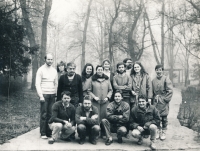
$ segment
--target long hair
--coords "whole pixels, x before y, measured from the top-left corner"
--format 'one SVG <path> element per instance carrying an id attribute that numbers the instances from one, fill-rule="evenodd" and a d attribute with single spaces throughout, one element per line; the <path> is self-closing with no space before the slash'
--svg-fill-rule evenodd
<path id="1" fill-rule="evenodd" d="M 91 77 L 94 73 L 94 68 L 92 64 L 90 63 L 86 63 L 86 64 L 83 69 L 82 72 L 81 76 L 82 74 L 82 82 L 85 82 L 86 80 L 86 74 L 87 76 L 86 72 L 86 68 L 89 66 L 93 67 L 92 68 L 92 71 L 90 75 Z"/>
<path id="2" fill-rule="evenodd" d="M 142 62 L 138 62 L 138 61 L 133 64 L 133 68 L 131 70 L 131 74 L 129 75 L 134 75 L 135 77 L 136 73 L 134 69 L 135 64 L 138 64 L 141 68 L 140 72 L 142 76 L 146 74 L 148 74 L 145 70 L 142 64 L 140 63 Z"/>
<path id="3" fill-rule="evenodd" d="M 64 71 L 68 71 L 66 69 L 66 63 L 64 61 L 60 61 L 57 65 L 57 72 L 60 72 L 59 69 L 60 66 L 64 66 Z"/>

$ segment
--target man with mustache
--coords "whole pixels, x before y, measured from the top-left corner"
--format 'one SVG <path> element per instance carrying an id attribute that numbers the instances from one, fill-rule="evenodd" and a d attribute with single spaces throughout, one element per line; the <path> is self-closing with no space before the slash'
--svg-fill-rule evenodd
<path id="1" fill-rule="evenodd" d="M 99 121 L 98 116 L 99 116 L 98 109 L 98 108 L 92 105 L 91 98 L 89 95 L 84 96 L 83 105 L 78 107 L 76 110 L 76 115 L 77 131 L 80 138 L 79 143 L 80 145 L 84 144 L 85 140 L 87 134 L 89 134 L 89 140 L 92 144 L 96 145 L 97 142 L 96 141 L 100 131 Z"/>
<path id="2" fill-rule="evenodd" d="M 123 61 L 124 65 L 125 63 L 126 70 L 126 74 L 130 76 L 131 70 L 133 66 L 133 63 L 131 58 L 125 58 Z"/>
<path id="3" fill-rule="evenodd" d="M 71 62 L 67 64 L 67 72 L 66 74 L 61 76 L 58 83 L 57 97 L 57 101 L 59 101 L 61 98 L 61 92 L 66 91 L 72 92 L 71 93 L 71 102 L 69 102 L 75 106 L 75 108 L 82 104 L 83 98 L 82 82 L 81 77 L 80 75 L 75 73 L 76 65 L 75 63 Z"/>
<path id="4" fill-rule="evenodd" d="M 74 106 L 70 103 L 71 99 L 70 95 L 72 94 L 68 91 L 65 91 L 61 93 L 62 100 L 60 101 L 55 102 L 52 107 L 52 116 L 49 121 L 49 126 L 52 131 L 52 136 L 47 143 L 52 144 L 58 139 L 59 136 L 59 134 L 61 139 L 67 141 L 71 141 L 71 139 L 75 139 L 74 134 L 75 136 L 75 110 Z M 61 135 L 60 133 L 61 131 Z"/>
<path id="5" fill-rule="evenodd" d="M 153 104 L 155 105 L 159 112 L 160 113 L 161 121 L 160 125 L 158 126 L 157 139 L 160 138 L 161 140 L 165 140 L 166 138 L 166 133 L 167 129 L 168 121 L 167 117 L 169 113 L 169 102 L 171 101 L 173 93 L 173 87 L 172 83 L 169 78 L 164 75 L 163 74 L 163 69 L 164 71 L 163 65 L 156 65 L 155 70 L 155 71 L 157 75 L 152 81 L 153 93 Z"/>

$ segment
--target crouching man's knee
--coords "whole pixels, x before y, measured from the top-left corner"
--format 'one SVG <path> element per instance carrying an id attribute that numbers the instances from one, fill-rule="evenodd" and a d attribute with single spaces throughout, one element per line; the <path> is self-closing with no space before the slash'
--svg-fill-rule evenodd
<path id="1" fill-rule="evenodd" d="M 132 132 L 132 136 L 136 138 L 140 138 L 141 137 L 141 133 L 138 129 L 134 129 Z"/>
<path id="2" fill-rule="evenodd" d="M 155 131 L 156 133 L 157 127 L 155 124 L 151 124 L 149 127 L 150 132 L 151 131 Z"/>

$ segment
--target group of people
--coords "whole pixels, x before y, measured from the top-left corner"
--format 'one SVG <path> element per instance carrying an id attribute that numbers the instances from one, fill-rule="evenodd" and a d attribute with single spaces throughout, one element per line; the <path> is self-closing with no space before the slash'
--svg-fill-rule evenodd
<path id="1" fill-rule="evenodd" d="M 102 65 L 96 65 L 96 73 L 92 64 L 88 62 L 84 67 L 81 76 L 75 72 L 76 68 L 76 64 L 72 62 L 67 63 L 67 66 L 62 60 L 57 66 L 57 70 L 52 67 L 53 59 L 53 55 L 47 54 L 45 57 L 45 64 L 38 69 L 36 76 L 36 87 L 41 106 L 40 113 L 40 130 L 41 138 L 46 139 L 50 137 L 48 143 L 52 144 L 59 138 L 66 141 L 70 141 L 75 140 L 75 132 L 77 131 L 79 138 L 79 144 L 84 144 L 86 137 L 89 136 L 89 140 L 92 144 L 96 144 L 98 138 L 106 136 L 106 145 L 113 143 L 112 133 L 117 133 L 118 143 L 123 143 L 122 137 L 126 137 L 129 138 L 129 133 L 130 129 L 133 137 L 138 138 L 137 144 L 141 145 L 143 141 L 143 138 L 148 138 L 149 134 L 151 142 L 149 146 L 153 149 L 156 149 L 155 140 L 160 138 L 163 141 L 166 137 L 166 133 L 168 121 L 167 117 L 169 112 L 169 103 L 171 100 L 173 93 L 173 87 L 169 78 L 163 74 L 164 69 L 162 65 L 156 65 L 155 68 L 156 76 L 152 81 L 140 62 L 133 63 L 131 59 L 127 58 L 117 64 L 115 74 L 111 70 L 111 64 L 109 60 L 104 60 Z"/>

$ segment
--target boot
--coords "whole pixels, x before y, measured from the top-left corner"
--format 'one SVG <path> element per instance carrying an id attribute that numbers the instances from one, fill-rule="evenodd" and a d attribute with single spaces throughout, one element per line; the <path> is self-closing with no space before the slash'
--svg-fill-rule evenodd
<path id="1" fill-rule="evenodd" d="M 161 141 L 162 140 L 165 140 L 166 138 L 166 130 L 162 130 L 162 132 L 160 136 Z"/>
<path id="2" fill-rule="evenodd" d="M 159 139 L 160 138 L 162 134 L 162 130 L 161 129 L 157 129 L 156 135 L 156 139 Z"/>
<path id="3" fill-rule="evenodd" d="M 156 150 L 156 148 L 155 141 L 151 140 L 150 147 L 152 150 Z"/>

